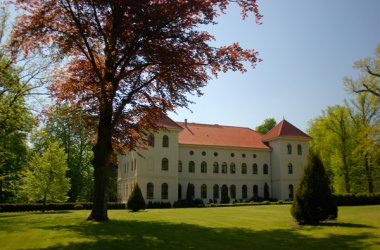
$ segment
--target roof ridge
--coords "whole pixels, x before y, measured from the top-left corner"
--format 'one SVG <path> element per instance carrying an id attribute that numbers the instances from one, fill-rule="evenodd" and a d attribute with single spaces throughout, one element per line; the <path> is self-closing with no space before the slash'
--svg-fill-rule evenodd
<path id="1" fill-rule="evenodd" d="M 176 122 L 178 125 L 178 123 L 180 124 L 184 124 L 186 123 L 192 125 L 190 124 L 194 125 L 207 126 L 212 127 L 216 126 L 223 127 L 240 128 L 245 129 L 249 129 L 253 131 L 258 132 L 248 127 L 238 126 L 229 125 L 215 124 L 200 123 L 192 122 Z"/>

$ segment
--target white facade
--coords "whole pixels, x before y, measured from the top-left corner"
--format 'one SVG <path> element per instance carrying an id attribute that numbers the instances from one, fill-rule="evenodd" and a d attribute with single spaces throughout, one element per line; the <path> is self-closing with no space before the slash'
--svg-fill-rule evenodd
<path id="1" fill-rule="evenodd" d="M 266 148 L 209 145 L 180 143 L 181 128 L 173 127 L 154 134 L 154 146 L 150 146 L 145 149 L 130 152 L 125 155 L 119 156 L 118 181 L 118 194 L 120 202 L 127 202 L 129 196 L 135 183 L 138 183 L 146 202 L 153 201 L 160 201 L 173 203 L 180 199 L 186 199 L 187 185 L 192 184 L 194 188 L 194 199 L 201 199 L 206 203 L 213 201 L 221 202 L 222 196 L 227 195 L 231 202 L 235 200 L 240 201 L 250 200 L 254 196 L 265 197 L 264 189 L 266 185 L 270 198 L 286 200 L 291 198 L 306 161 L 309 137 L 297 136 L 299 137 L 281 135 L 265 140 Z"/>

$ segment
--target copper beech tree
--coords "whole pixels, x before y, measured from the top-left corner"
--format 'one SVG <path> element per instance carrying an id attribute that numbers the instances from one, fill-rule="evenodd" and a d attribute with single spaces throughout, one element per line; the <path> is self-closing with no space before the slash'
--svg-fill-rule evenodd
<path id="1" fill-rule="evenodd" d="M 20 49 L 26 54 L 33 53 L 61 60 L 61 66 L 54 70 L 50 90 L 58 102 L 64 102 L 74 109 L 85 113 L 89 124 L 96 133 L 93 164 L 94 168 L 94 189 L 93 208 L 87 220 L 107 220 L 107 187 L 109 177 L 117 166 L 116 153 L 135 148 L 136 143 L 147 130 L 158 129 L 155 122 L 160 114 L 164 114 L 179 107 L 186 107 L 189 103 L 188 94 L 202 95 L 201 88 L 205 86 L 211 77 L 216 77 L 218 72 L 235 71 L 246 71 L 244 61 L 254 66 L 257 61 L 257 53 L 253 50 L 241 48 L 237 43 L 228 46 L 214 47 L 209 44 L 215 37 L 200 29 L 206 25 L 216 24 L 215 18 L 224 12 L 231 3 L 240 6 L 243 19 L 250 13 L 254 14 L 258 23 L 261 17 L 255 0 L 125 0 L 13 0 L 16 7 L 22 10 L 13 31 L 10 46 Z"/>

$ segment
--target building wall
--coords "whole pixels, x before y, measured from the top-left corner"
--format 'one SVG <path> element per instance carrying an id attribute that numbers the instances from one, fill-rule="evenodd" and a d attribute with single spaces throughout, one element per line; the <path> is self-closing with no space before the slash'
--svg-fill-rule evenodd
<path id="1" fill-rule="evenodd" d="M 221 186 L 227 185 L 229 193 L 231 185 L 235 185 L 236 189 L 236 200 L 247 200 L 253 197 L 253 185 L 258 185 L 259 196 L 263 196 L 263 187 L 265 182 L 270 183 L 270 170 L 267 174 L 263 174 L 263 165 L 267 164 L 270 169 L 270 150 L 251 149 L 208 146 L 186 145 L 180 145 L 179 158 L 182 163 L 182 172 L 178 173 L 179 183 L 182 187 L 182 197 L 186 198 L 187 185 L 190 183 L 195 185 L 195 199 L 201 199 L 201 187 L 204 183 L 207 187 L 207 197 L 203 200 L 207 203 L 210 199 L 214 199 L 213 188 L 216 183 L 219 187 L 219 195 L 218 202 L 221 198 Z M 194 162 L 195 168 L 195 172 L 189 172 L 189 166 L 190 160 Z M 247 186 L 247 197 L 243 199 L 242 192 L 243 184 Z M 207 164 L 207 173 L 201 172 L 201 166 L 203 161 Z M 214 162 L 218 163 L 219 169 L 218 173 L 214 173 Z M 227 173 L 222 173 L 222 166 L 224 162 L 227 166 Z M 257 174 L 253 174 L 253 164 L 257 164 L 258 169 Z M 235 173 L 231 173 L 231 164 L 235 164 Z M 243 164 L 246 164 L 247 169 L 246 173 L 242 173 Z"/>
<path id="2" fill-rule="evenodd" d="M 269 144 L 273 150 L 271 155 L 272 161 L 273 170 L 272 174 L 273 196 L 279 199 L 289 199 L 289 185 L 293 185 L 293 192 L 294 194 L 298 179 L 302 173 L 304 166 L 306 162 L 306 157 L 309 151 L 308 143 L 308 139 L 280 138 L 277 139 L 269 142 Z M 289 164 L 293 165 L 292 166 L 292 171 L 293 172 L 289 173 Z M 288 145 L 292 146 L 291 147 L 291 154 L 288 153 Z M 301 154 L 299 154 L 298 150 L 298 144 L 301 148 Z"/>
<path id="3" fill-rule="evenodd" d="M 229 196 L 231 199 L 231 186 L 234 185 L 236 190 L 236 196 L 234 200 L 250 200 L 254 195 L 254 184 L 258 189 L 258 196 L 264 197 L 264 184 L 268 184 L 270 197 L 278 199 L 289 199 L 289 185 L 293 185 L 294 192 L 305 163 L 308 152 L 308 139 L 278 138 L 269 142 L 270 149 L 237 148 L 227 147 L 192 145 L 183 145 L 178 143 L 178 129 L 167 130 L 155 134 L 154 147 L 148 147 L 137 152 L 133 151 L 119 157 L 118 182 L 118 189 L 119 201 L 126 203 L 134 185 L 138 183 L 146 202 L 153 201 L 171 202 L 172 204 L 180 198 L 185 199 L 188 184 L 194 184 L 194 198 L 208 202 L 214 199 L 214 185 L 219 185 L 219 194 L 216 200 L 220 202 L 222 196 L 221 191 L 223 185 L 227 186 Z M 147 198 L 147 184 L 152 182 L 154 189 L 153 197 Z M 162 186 L 165 182 L 168 186 L 168 197 L 162 197 Z M 162 170 L 162 161 L 165 157 L 168 161 L 168 170 Z M 166 134 L 169 139 L 169 147 L 163 147 L 163 138 Z M 207 188 L 206 198 L 201 196 L 201 188 L 204 184 Z M 189 172 L 189 165 L 190 161 L 194 162 L 194 172 Z M 222 163 L 227 163 L 227 173 L 222 173 Z M 219 167 L 218 173 L 214 173 L 213 168 L 216 161 Z M 207 165 L 206 172 L 201 171 L 202 161 Z M 243 197 L 243 185 L 247 187 L 247 197 Z M 288 163 L 291 163 L 293 172 L 288 174 Z M 292 147 L 292 154 L 288 154 L 287 149 L 289 143 Z M 263 168 L 266 163 L 268 167 L 268 173 L 264 174 Z M 298 155 L 297 148 L 299 144 L 302 149 L 302 154 Z M 247 173 L 242 172 L 243 164 L 247 165 Z M 231 164 L 235 164 L 235 173 L 231 173 Z M 253 164 L 257 164 L 257 173 L 253 172 Z M 179 185 L 181 186 L 181 195 L 177 194 Z M 179 160 L 182 164 L 182 169 L 179 169 Z"/>
<path id="4" fill-rule="evenodd" d="M 118 186 L 119 200 L 126 203 L 134 185 L 137 182 L 146 201 L 173 201 L 177 200 L 178 174 L 178 152 L 179 148 L 178 143 L 178 134 L 179 130 L 174 129 L 172 130 L 162 131 L 154 135 L 154 146 L 136 151 L 129 152 L 125 155 L 119 157 L 119 171 Z M 153 199 L 147 199 L 147 183 L 152 183 L 154 187 Z M 163 200 L 162 197 L 161 188 L 164 183 L 168 184 L 168 198 Z M 168 163 L 167 170 L 162 169 L 163 159 L 167 159 Z M 168 147 L 163 147 L 163 137 L 168 136 Z"/>

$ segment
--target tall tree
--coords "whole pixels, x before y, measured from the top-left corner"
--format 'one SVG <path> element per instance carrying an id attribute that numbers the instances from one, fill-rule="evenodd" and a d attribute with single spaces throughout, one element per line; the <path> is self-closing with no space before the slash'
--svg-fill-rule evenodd
<path id="1" fill-rule="evenodd" d="M 351 180 L 353 175 L 352 170 L 353 166 L 352 161 L 353 137 L 353 125 L 349 115 L 349 110 L 345 107 L 336 105 L 334 106 L 328 107 L 323 116 L 319 117 L 313 121 L 309 130 L 309 134 L 313 137 L 313 141 L 311 145 L 312 149 L 319 154 L 321 154 L 324 160 L 327 156 L 330 167 L 330 170 L 335 178 L 334 183 L 338 191 L 343 191 L 347 193 L 351 192 Z M 340 182 L 343 181 L 343 188 L 341 188 Z"/>
<path id="2" fill-rule="evenodd" d="M 66 155 L 63 148 L 61 148 L 57 142 L 49 142 L 45 151 L 42 155 L 36 154 L 31 160 L 29 169 L 25 172 L 23 180 L 24 184 L 24 191 L 27 195 L 30 201 L 42 201 L 45 208 L 47 201 L 56 202 L 63 202 L 67 200 L 67 193 L 70 188 L 70 180 L 66 177 L 66 173 L 68 170 L 66 159 Z"/>
<path id="3" fill-rule="evenodd" d="M 70 102 L 71 106 L 84 111 L 87 116 L 88 125 L 94 126 L 97 133 L 96 143 L 94 147 L 94 193 L 93 208 L 88 220 L 108 220 L 106 187 L 111 174 L 117 165 L 115 151 L 121 151 L 127 147 L 133 149 L 143 133 L 148 130 L 157 129 L 158 114 L 165 113 L 179 107 L 187 107 L 189 102 L 187 93 L 201 95 L 200 89 L 205 86 L 210 78 L 209 71 L 215 76 L 221 71 L 233 70 L 246 71 L 243 61 L 255 64 L 257 60 L 257 53 L 252 50 L 245 50 L 236 43 L 229 46 L 214 47 L 208 43 L 215 38 L 201 29 L 204 25 L 216 23 L 215 19 L 232 1 L 242 8 L 242 16 L 246 17 L 252 11 L 259 22 L 261 17 L 255 0 L 171 1 L 152 0 L 132 1 L 108 0 L 93 1 L 83 0 L 36 0 L 32 2 L 25 0 L 15 0 L 16 7 L 21 8 L 24 12 L 13 32 L 11 46 L 22 48 L 26 54 L 36 51 L 57 59 L 62 58 L 63 69 L 55 71 L 56 76 L 51 85 L 51 89 L 59 101 Z"/>
<path id="4" fill-rule="evenodd" d="M 366 191 L 373 194 L 375 187 L 376 178 L 380 173 L 380 167 L 378 163 L 380 156 L 380 140 L 378 135 L 380 134 L 380 99 L 369 93 L 365 92 L 357 94 L 356 99 L 347 102 L 348 109 L 350 112 L 350 116 L 354 123 L 355 130 L 353 154 L 356 161 L 356 165 L 360 166 L 360 171 L 359 176 L 363 176 L 367 185 Z"/>
<path id="5" fill-rule="evenodd" d="M 264 134 L 268 133 L 271 129 L 275 127 L 277 123 L 275 119 L 273 118 L 267 118 L 269 119 L 265 119 L 263 123 L 255 128 L 256 131 L 260 133 Z"/>
<path id="6" fill-rule="evenodd" d="M 362 74 L 355 80 L 350 77 L 345 77 L 344 82 L 348 90 L 354 93 L 361 93 L 366 92 L 376 96 L 380 99 L 380 43 L 376 46 L 375 54 L 374 58 L 369 57 L 359 60 L 354 63 L 354 68 L 358 69 Z"/>
<path id="7" fill-rule="evenodd" d="M 92 156 L 92 149 L 93 145 L 92 140 L 95 132 L 86 130 L 85 124 L 81 112 L 72 113 L 67 111 L 70 108 L 65 105 L 50 107 L 45 113 L 47 118 L 46 127 L 47 132 L 64 148 L 67 155 L 68 173 L 71 183 L 71 188 L 69 192 L 69 201 L 74 202 L 78 200 L 85 201 L 90 201 L 93 182 L 92 177 L 93 169 L 91 164 Z"/>
<path id="8" fill-rule="evenodd" d="M 6 39 L 8 35 L 9 17 L 9 13 L 3 4 L 0 8 L 0 202 L 11 202 L 10 197 L 14 197 L 18 187 L 19 173 L 26 164 L 27 156 L 27 148 L 26 137 L 35 123 L 32 112 L 32 104 L 28 99 L 29 97 L 39 95 L 38 89 L 44 81 L 43 73 L 47 65 L 41 59 L 38 64 L 32 62 L 34 58 L 29 56 L 19 60 L 18 54 L 18 50 L 12 49 L 4 45 Z"/>

